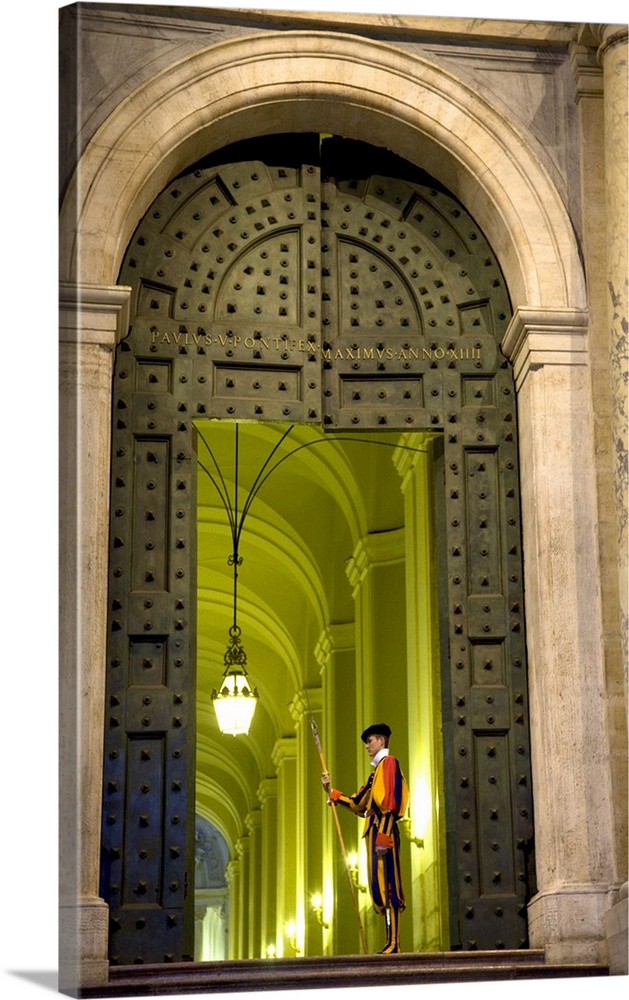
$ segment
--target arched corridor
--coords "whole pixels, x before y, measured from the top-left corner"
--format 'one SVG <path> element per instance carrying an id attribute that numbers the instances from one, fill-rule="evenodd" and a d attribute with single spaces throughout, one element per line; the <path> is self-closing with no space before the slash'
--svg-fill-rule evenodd
<path id="1" fill-rule="evenodd" d="M 421 637 L 423 663 L 407 653 L 413 609 L 420 606 L 412 563 L 421 564 L 420 579 L 436 578 L 435 510 L 431 436 L 420 433 L 323 434 L 317 427 L 249 423 L 239 427 L 240 509 L 266 458 L 273 454 L 270 473 L 247 513 L 240 542 L 239 617 L 250 677 L 261 695 L 249 735 L 234 737 L 219 732 L 209 695 L 219 680 L 231 613 L 230 539 L 226 513 L 210 478 L 200 473 L 198 557 L 198 701 L 197 806 L 223 828 L 231 848 L 230 876 L 235 900 L 230 955 L 243 958 L 290 954 L 286 925 L 296 924 L 294 940 L 300 954 L 356 953 L 361 946 L 341 851 L 320 784 L 320 763 L 308 720 L 314 715 L 333 771 L 344 786 L 357 788 L 365 779 L 366 758 L 357 736 L 368 713 L 384 713 L 395 731 L 395 746 L 415 793 L 411 824 L 405 827 L 404 860 L 411 899 L 405 931 L 412 950 L 443 947 L 449 932 L 444 833 L 435 821 L 443 805 L 441 747 L 430 745 L 430 734 L 441 730 L 439 636 L 429 637 L 438 621 L 436 586 L 432 593 L 432 607 L 414 626 Z M 235 427 L 230 422 L 199 423 L 198 460 L 212 469 L 206 439 L 228 495 L 233 496 Z M 407 527 L 402 475 L 405 469 L 430 456 L 424 480 L 424 502 Z M 343 816 L 347 851 L 357 853 L 364 883 L 364 863 L 360 823 Z M 381 932 L 364 891 L 358 893 L 364 922 L 375 945 Z M 428 550 L 408 556 L 407 545 L 420 532 L 430 535 Z M 310 902 L 318 894 L 323 895 L 325 928 L 317 919 Z M 417 727 L 419 712 L 433 716 L 428 726 Z M 411 835 L 425 840 L 421 856 L 410 840 Z"/>

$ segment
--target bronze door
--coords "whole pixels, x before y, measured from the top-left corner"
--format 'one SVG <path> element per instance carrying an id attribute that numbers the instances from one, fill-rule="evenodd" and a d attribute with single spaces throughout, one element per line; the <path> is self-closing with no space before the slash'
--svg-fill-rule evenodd
<path id="1" fill-rule="evenodd" d="M 275 158 L 199 164 L 167 186 L 139 224 L 124 258 L 119 283 L 133 286 L 131 330 L 117 351 L 113 399 L 111 538 L 103 822 L 103 894 L 111 908 L 110 956 L 114 963 L 179 961 L 191 955 L 194 809 L 195 573 L 195 417 L 313 422 L 330 429 L 431 429 L 443 437 L 444 475 L 438 512 L 443 524 L 444 750 L 448 780 L 447 809 L 452 946 L 466 948 L 526 947 L 527 854 L 532 842 L 532 822 L 517 453 L 516 404 L 512 373 L 498 346 L 510 318 L 510 303 L 498 263 L 478 227 L 457 201 L 431 179 L 386 153 L 334 140 L 320 148 L 317 136 L 309 162 L 277 167 Z"/>

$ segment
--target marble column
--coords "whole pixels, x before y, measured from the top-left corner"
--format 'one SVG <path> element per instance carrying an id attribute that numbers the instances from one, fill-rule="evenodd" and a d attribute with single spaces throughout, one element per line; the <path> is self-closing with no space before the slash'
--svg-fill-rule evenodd
<path id="1" fill-rule="evenodd" d="M 219 889 L 206 888 L 195 890 L 195 939 L 194 960 L 197 962 L 222 960 L 226 958 L 226 907 L 227 889 L 223 887 Z"/>
<path id="2" fill-rule="evenodd" d="M 60 503 L 60 701 L 60 803 L 59 862 L 60 880 L 60 959 L 59 986 L 66 991 L 108 981 L 108 907 L 99 894 L 100 841 L 103 750 L 102 746 L 105 676 L 108 561 L 111 394 L 115 345 L 127 334 L 129 287 L 63 285 L 61 291 L 59 362 Z"/>
<path id="3" fill-rule="evenodd" d="M 199 904 L 198 899 L 195 898 L 194 915 L 195 922 L 194 945 L 194 955 L 195 961 L 199 961 L 203 960 L 205 947 L 205 920 L 208 910 L 207 905 Z"/>
<path id="4" fill-rule="evenodd" d="M 550 963 L 602 961 L 603 918 L 614 877 L 614 830 L 600 589 L 598 585 L 597 505 L 592 412 L 587 343 L 587 316 L 577 309 L 517 309 L 503 342 L 503 351 L 512 360 L 518 396 L 521 488 L 526 603 L 537 882 L 539 890 L 529 905 L 529 932 L 531 947 L 543 948 Z"/>
<path id="5" fill-rule="evenodd" d="M 325 954 L 329 949 L 332 900 L 330 885 L 326 885 L 323 862 L 324 852 L 321 823 L 317 821 L 325 811 L 325 798 L 321 785 L 321 765 L 310 721 L 312 716 L 320 734 L 322 730 L 322 689 L 303 689 L 296 694 L 289 707 L 295 723 L 297 739 L 297 792 L 296 839 L 299 846 L 298 867 L 301 877 L 298 887 L 298 923 L 303 924 L 304 954 L 309 956 Z M 312 897 L 318 894 L 322 897 L 323 912 L 318 919 L 312 906 Z"/>
<path id="6" fill-rule="evenodd" d="M 409 943 L 414 951 L 448 950 L 449 945 L 447 865 L 446 861 L 445 816 L 442 736 L 441 671 L 435 525 L 433 513 L 433 454 L 431 433 L 404 435 L 394 456 L 395 466 L 401 477 L 405 516 L 407 645 L 407 684 L 409 751 L 407 774 L 410 791 L 408 821 L 400 826 L 409 836 L 402 841 L 413 845 L 403 858 L 403 877 L 413 904 L 404 918 L 409 930 Z"/>
<path id="7" fill-rule="evenodd" d="M 405 614 L 404 591 L 404 562 L 405 552 L 404 529 L 399 529 L 369 534 L 358 542 L 346 568 L 355 604 L 356 630 L 357 692 L 356 712 L 359 728 L 374 721 L 386 721 L 379 716 L 400 704 L 390 673 L 399 663 L 404 665 L 403 684 L 406 682 Z M 359 758 L 356 779 L 360 784 L 364 779 L 364 760 Z M 398 728 L 395 739 L 399 741 L 401 734 Z"/>
<path id="8" fill-rule="evenodd" d="M 225 871 L 225 875 L 229 888 L 228 942 L 228 959 L 238 959 L 242 957 L 239 951 L 239 945 L 241 921 L 241 872 L 239 859 L 228 862 Z"/>
<path id="9" fill-rule="evenodd" d="M 267 778 L 262 781 L 258 789 L 258 798 L 261 809 L 261 835 L 262 851 L 260 881 L 261 901 L 260 956 L 267 957 L 269 947 L 276 948 L 277 933 L 276 920 L 277 868 L 277 793 L 278 783 L 277 778 Z"/>
<path id="10" fill-rule="evenodd" d="M 261 892 L 261 868 L 262 860 L 261 827 L 262 820 L 260 809 L 250 811 L 245 820 L 249 836 L 249 873 L 247 905 L 248 909 L 248 927 L 246 953 L 243 957 L 252 958 L 259 958 L 264 956 L 260 946 L 262 897 Z"/>
<path id="11" fill-rule="evenodd" d="M 610 367 L 612 383 L 612 425 L 616 460 L 615 489 L 618 529 L 619 571 L 624 661 L 626 667 L 628 656 L 628 538 L 627 523 L 629 411 L 627 397 L 628 363 L 627 351 L 629 314 L 628 305 L 628 189 L 628 25 L 597 25 L 600 44 L 597 55 L 603 70 L 604 96 L 604 151 L 605 163 L 607 278 L 607 314 L 610 343 Z"/>
<path id="12" fill-rule="evenodd" d="M 250 921 L 249 900 L 250 872 L 250 837 L 246 835 L 240 837 L 236 844 L 236 850 L 239 867 L 239 894 L 238 911 L 239 917 L 237 927 L 237 948 L 235 958 L 244 959 L 248 957 L 248 946 Z"/>
<path id="13" fill-rule="evenodd" d="M 376 722 L 386 722 L 392 729 L 391 750 L 400 760 L 404 770 L 408 759 L 407 648 L 406 639 L 405 556 L 405 530 L 401 528 L 368 534 L 358 542 L 346 568 L 355 604 L 357 682 L 356 701 L 357 729 L 354 739 L 358 749 L 356 777 L 351 787 L 341 789 L 349 794 L 361 786 L 368 777 L 370 764 L 360 740 L 360 732 L 367 726 Z M 371 907 L 364 912 L 363 923 L 369 952 L 377 952 L 383 947 L 383 920 Z M 401 945 L 403 950 L 412 946 L 407 940 L 408 922 L 401 925 Z M 364 853 L 362 840 L 359 844 L 359 854 Z"/>
<path id="14" fill-rule="evenodd" d="M 355 711 L 356 700 L 355 627 L 352 622 L 330 624 L 322 632 L 315 647 L 315 656 L 320 667 L 322 690 L 322 722 L 320 730 L 325 760 L 334 787 L 353 792 L 357 769 L 357 723 Z M 325 796 L 321 788 L 321 817 L 324 885 L 324 897 L 333 901 L 330 933 L 326 941 L 326 952 L 337 955 L 361 953 L 360 929 L 356 913 L 360 913 L 369 905 L 364 891 L 351 888 L 344 864 L 342 850 L 331 808 L 325 805 Z M 357 854 L 363 883 L 366 877 L 366 857 L 361 850 L 359 826 L 350 815 L 341 817 L 343 842 L 347 854 Z"/>
<path id="15" fill-rule="evenodd" d="M 614 804 L 616 887 L 627 876 L 627 575 L 627 267 L 627 26 L 587 25 L 580 26 L 579 36 L 571 51 L 579 109 L 584 261 L 588 286 L 589 326 L 588 330 L 598 488 L 598 519 L 606 676 L 606 699 L 610 738 L 610 763 Z M 612 912 L 606 915 L 607 958 L 611 971 L 627 973 L 627 881 L 616 902 L 611 894 Z M 617 564 L 618 574 L 610 571 Z"/>
<path id="16" fill-rule="evenodd" d="M 278 957 L 293 957 L 296 949 L 303 955 L 303 928 L 298 925 L 298 887 L 300 874 L 297 870 L 295 844 L 295 805 L 297 798 L 297 742 L 295 737 L 283 737 L 276 742 L 273 752 L 273 762 L 276 768 L 278 783 L 277 814 L 277 873 L 276 902 L 277 924 L 276 952 Z M 293 935 L 287 934 L 287 924 L 294 924 L 297 932 Z"/>

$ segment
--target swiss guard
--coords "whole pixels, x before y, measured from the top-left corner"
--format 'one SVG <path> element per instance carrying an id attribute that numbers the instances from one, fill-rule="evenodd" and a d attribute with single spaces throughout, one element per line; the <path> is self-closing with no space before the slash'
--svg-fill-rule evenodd
<path id="1" fill-rule="evenodd" d="M 354 813 L 365 817 L 363 837 L 366 843 L 369 869 L 369 886 L 374 909 L 385 916 L 387 939 L 381 954 L 400 953 L 399 926 L 400 915 L 405 906 L 400 867 L 399 845 L 400 839 L 397 821 L 404 816 L 408 803 L 408 786 L 397 759 L 391 755 L 388 747 L 391 729 L 385 722 L 369 726 L 361 735 L 361 739 L 371 760 L 373 770 L 365 784 L 354 794 L 349 796 L 331 787 L 329 773 L 323 772 L 322 783 L 328 795 L 330 804 L 339 804 L 348 808 Z"/>

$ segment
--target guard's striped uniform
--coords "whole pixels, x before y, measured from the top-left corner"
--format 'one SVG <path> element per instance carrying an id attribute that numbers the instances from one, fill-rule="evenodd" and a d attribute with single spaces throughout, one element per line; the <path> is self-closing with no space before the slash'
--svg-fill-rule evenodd
<path id="1" fill-rule="evenodd" d="M 365 785 L 353 795 L 347 796 L 335 789 L 331 790 L 330 796 L 333 802 L 346 806 L 354 813 L 366 816 L 363 836 L 366 840 L 368 854 L 370 890 L 375 910 L 382 914 L 389 908 L 404 910 L 405 902 L 401 878 L 399 854 L 399 832 L 396 821 L 403 817 L 408 804 L 408 787 L 397 758 L 387 754 L 376 766 Z M 376 853 L 377 844 L 391 848 L 382 855 Z"/>

